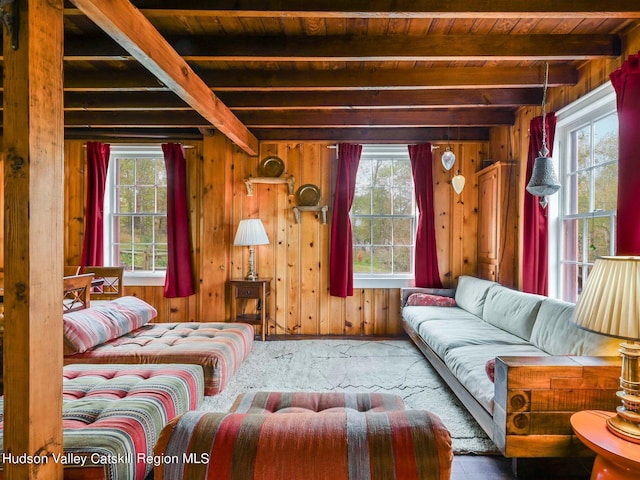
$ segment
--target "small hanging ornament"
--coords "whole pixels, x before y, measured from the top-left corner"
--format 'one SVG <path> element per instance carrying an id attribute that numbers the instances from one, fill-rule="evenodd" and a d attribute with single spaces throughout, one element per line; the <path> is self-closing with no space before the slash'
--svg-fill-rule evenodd
<path id="1" fill-rule="evenodd" d="M 453 166 L 455 162 L 456 158 L 454 153 L 451 149 L 451 145 L 448 145 L 445 150 L 445 151 L 442 155 L 441 159 L 444 167 L 448 172 L 449 169 L 450 171 Z"/>
<path id="2" fill-rule="evenodd" d="M 457 173 L 452 179 L 451 183 L 454 190 L 457 194 L 461 194 L 464 188 L 465 184 L 465 178 L 458 169 Z"/>

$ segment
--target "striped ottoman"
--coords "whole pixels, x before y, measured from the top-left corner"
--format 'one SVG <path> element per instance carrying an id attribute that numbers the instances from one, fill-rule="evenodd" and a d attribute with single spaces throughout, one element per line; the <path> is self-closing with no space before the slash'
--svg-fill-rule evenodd
<path id="1" fill-rule="evenodd" d="M 293 480 L 432 479 L 444 480 L 450 478 L 453 457 L 449 432 L 438 417 L 426 411 L 404 410 L 402 400 L 391 395 L 296 393 L 263 392 L 258 394 L 244 394 L 239 397 L 229 413 L 189 412 L 171 421 L 163 430 L 153 452 L 160 461 L 154 469 L 154 480 L 194 479 L 215 478 L 221 480 L 263 480 L 280 479 Z"/>
<path id="2" fill-rule="evenodd" d="M 195 365 L 76 365 L 63 367 L 63 433 L 64 455 L 59 461 L 65 462 L 64 478 L 69 479 L 85 478 L 115 480 L 144 480 L 153 468 L 153 448 L 164 425 L 176 416 L 199 407 L 203 400 L 204 382 L 202 367 Z"/>

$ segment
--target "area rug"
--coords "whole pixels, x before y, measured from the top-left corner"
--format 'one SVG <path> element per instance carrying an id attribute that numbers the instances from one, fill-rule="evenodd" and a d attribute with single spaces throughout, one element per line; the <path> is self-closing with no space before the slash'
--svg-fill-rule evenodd
<path id="1" fill-rule="evenodd" d="M 454 454 L 495 454 L 499 451 L 415 346 L 409 340 L 295 340 L 255 342 L 254 349 L 224 390 L 217 395 L 206 397 L 201 410 L 227 412 L 240 392 L 263 391 L 314 391 L 383 392 L 396 394 L 402 397 L 408 409 L 424 409 L 437 414 L 443 421 L 451 433 Z"/>

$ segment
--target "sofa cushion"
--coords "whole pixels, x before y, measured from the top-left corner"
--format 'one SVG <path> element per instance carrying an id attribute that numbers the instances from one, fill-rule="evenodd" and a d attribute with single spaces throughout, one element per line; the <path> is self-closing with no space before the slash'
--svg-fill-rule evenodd
<path id="1" fill-rule="evenodd" d="M 447 352 L 454 348 L 471 345 L 497 344 L 506 345 L 516 344 L 514 345 L 526 344 L 527 342 L 521 338 L 475 318 L 475 320 L 464 319 L 460 320 L 435 320 L 422 323 L 418 331 L 423 340 L 443 359 Z"/>
<path id="2" fill-rule="evenodd" d="M 156 309 L 139 298 L 131 296 L 126 296 L 85 309 L 63 314 L 64 348 L 65 355 L 71 355 L 85 352 L 91 348 L 130 332 L 144 325 L 157 316 Z"/>
<path id="3" fill-rule="evenodd" d="M 434 320 L 464 320 L 479 321 L 479 318 L 463 309 L 458 307 L 445 307 L 429 306 L 425 307 L 419 306 L 407 306 L 402 309 L 402 316 L 405 321 L 411 325 L 417 331 L 422 323 Z"/>
<path id="4" fill-rule="evenodd" d="M 483 310 L 487 293 L 490 289 L 498 284 L 494 282 L 469 276 L 460 276 L 458 282 L 455 295 L 456 304 L 463 309 L 478 317 L 482 317 Z"/>
<path id="5" fill-rule="evenodd" d="M 495 386 L 487 374 L 485 368 L 488 361 L 498 356 L 548 356 L 546 353 L 527 343 L 517 345 L 495 344 L 488 343 L 480 345 L 470 345 L 449 350 L 444 357 L 445 364 L 460 382 L 489 413 L 493 414 Z"/>
<path id="6" fill-rule="evenodd" d="M 541 304 L 531 336 L 531 342 L 539 348 L 552 355 L 576 355 L 599 356 L 617 356 L 620 340 L 591 332 L 582 329 L 572 322 L 572 316 L 575 308 L 575 304 L 553 299 L 545 299 Z"/>
<path id="7" fill-rule="evenodd" d="M 450 297 L 430 294 L 420 293 L 415 293 L 410 295 L 407 301 L 407 306 L 430 306 L 451 307 L 456 306 L 455 298 Z"/>
<path id="8" fill-rule="evenodd" d="M 482 318 L 487 322 L 497 327 L 520 337 L 528 341 L 531 336 L 531 332 L 533 328 L 540 305 L 544 297 L 521 292 L 498 285 L 488 291 L 486 298 Z"/>

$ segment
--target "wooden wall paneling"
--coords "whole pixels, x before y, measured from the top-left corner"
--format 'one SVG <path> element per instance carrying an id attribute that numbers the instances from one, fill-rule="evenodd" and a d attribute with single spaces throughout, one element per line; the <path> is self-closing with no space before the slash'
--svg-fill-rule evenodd
<path id="1" fill-rule="evenodd" d="M 477 204 L 478 194 L 477 185 L 474 179 L 475 173 L 480 167 L 482 163 L 483 153 L 487 151 L 488 146 L 484 143 L 468 143 L 462 145 L 462 172 L 466 179 L 465 187 L 460 197 L 462 204 L 463 216 L 462 229 L 459 234 L 463 240 L 462 246 L 459 275 L 474 275 L 476 270 L 477 260 L 476 245 L 478 228 L 477 221 Z"/>
<path id="2" fill-rule="evenodd" d="M 327 213 L 327 224 L 322 224 L 320 218 L 317 219 L 321 242 L 319 246 L 319 261 L 318 265 L 319 275 L 318 295 L 319 299 L 320 335 L 326 335 L 341 334 L 344 328 L 344 322 L 341 310 L 335 311 L 331 308 L 334 303 L 329 293 L 329 282 L 331 234 L 332 204 L 333 200 L 332 196 L 333 170 L 336 150 L 325 144 L 321 144 L 318 150 L 320 161 L 319 168 L 318 185 L 321 190 L 321 205 L 326 205 L 330 208 Z"/>
<path id="3" fill-rule="evenodd" d="M 228 225 L 230 224 L 229 193 L 230 168 L 248 157 L 217 131 L 213 136 L 205 136 L 203 140 L 201 161 L 198 152 L 194 152 L 191 161 L 201 167 L 199 174 L 200 179 L 196 181 L 194 188 L 199 199 L 198 237 L 200 264 L 197 269 L 199 273 L 199 320 L 207 322 L 216 321 L 223 321 L 228 318 L 229 313 L 226 307 L 226 281 L 229 277 L 230 260 L 229 253 L 232 248 L 228 234 Z"/>
<path id="4" fill-rule="evenodd" d="M 364 313 L 364 295 L 365 289 L 354 288 L 354 296 L 341 299 L 344 311 L 344 335 L 361 335 L 364 330 Z"/>
<path id="5" fill-rule="evenodd" d="M 84 228 L 84 217 L 86 193 L 86 179 L 85 175 L 86 157 L 86 142 L 78 140 L 65 141 L 64 150 L 64 176 L 65 180 L 64 199 L 64 249 L 65 253 L 64 260 L 64 265 L 80 265 L 82 252 Z"/>
<path id="6" fill-rule="evenodd" d="M 447 144 L 434 144 L 434 149 L 432 153 L 433 163 L 434 195 L 434 217 L 438 259 L 438 264 L 440 276 L 443 286 L 447 287 L 452 286 L 453 279 L 452 264 L 452 257 L 450 253 L 453 249 L 453 242 L 452 223 L 454 220 L 452 210 L 451 178 L 453 174 L 445 169 L 440 158 L 445 150 Z"/>

